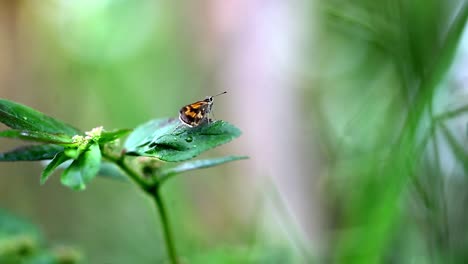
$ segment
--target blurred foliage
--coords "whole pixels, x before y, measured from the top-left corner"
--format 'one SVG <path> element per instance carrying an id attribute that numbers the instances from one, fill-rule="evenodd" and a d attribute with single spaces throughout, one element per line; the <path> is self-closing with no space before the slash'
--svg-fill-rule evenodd
<path id="1" fill-rule="evenodd" d="M 75 98 L 70 102 L 55 102 L 79 117 L 74 123 L 80 127 L 95 126 L 96 116 L 119 127 L 133 126 L 158 114 L 164 116 L 172 113 L 173 104 L 185 99 L 178 96 L 181 90 L 188 96 L 197 93 L 201 86 L 200 74 L 189 48 L 190 43 L 179 14 L 180 10 L 173 3 L 165 1 L 130 1 L 86 0 L 77 2 L 54 1 L 40 2 L 23 1 L 21 14 L 25 19 L 24 23 L 33 24 L 30 35 L 34 42 L 33 55 L 29 59 L 34 71 L 42 73 L 36 84 L 55 90 L 54 95 L 66 98 Z"/>
<path id="2" fill-rule="evenodd" d="M 102 156 L 115 163 L 125 169 L 124 155 L 152 157 L 160 161 L 177 162 L 189 160 L 208 150 L 224 144 L 240 136 L 242 132 L 231 124 L 220 120 L 193 127 L 187 127 L 177 119 L 171 118 L 155 119 L 138 126 L 135 130 L 125 129 L 106 131 L 101 126 L 84 133 L 60 121 L 31 108 L 5 99 L 0 99 L 0 122 L 13 129 L 0 131 L 0 137 L 26 140 L 47 144 L 22 147 L 0 154 L 0 161 L 34 161 L 44 159 L 52 159 L 41 174 L 41 183 L 45 183 L 54 170 L 68 160 L 74 160 L 61 175 L 61 183 L 75 190 L 84 190 L 87 183 L 95 177 L 100 170 Z M 147 177 L 155 177 L 154 181 L 162 181 L 168 177 L 187 171 L 219 165 L 227 162 L 247 158 L 230 156 L 221 158 L 204 160 L 186 163 L 174 168 L 162 168 L 160 162 L 152 162 L 158 165 L 153 167 L 153 172 L 145 171 Z M 118 139 L 131 133 L 121 149 Z M 115 157 L 115 151 L 119 153 Z M 127 174 L 132 174 L 127 170 Z"/>
<path id="3" fill-rule="evenodd" d="M 51 248 L 50 249 L 45 247 L 45 239 L 37 227 L 26 221 L 10 214 L 3 210 L 0 210 L 0 263 L 5 264 L 67 264 L 82 263 L 83 257 L 80 252 L 73 248 L 64 246 L 59 246 Z"/>
<path id="4" fill-rule="evenodd" d="M 228 142 L 240 136 L 240 130 L 234 126 L 224 121 L 206 122 L 195 127 L 187 127 L 177 119 L 170 118 L 153 120 L 138 127 L 134 131 L 126 129 L 105 132 L 102 126 L 94 128 L 83 135 L 80 131 L 58 120 L 26 106 L 4 99 L 0 99 L 0 122 L 13 129 L 0 131 L 0 137 L 13 138 L 51 144 L 65 148 L 57 153 L 55 148 L 42 147 L 33 146 L 25 147 L 2 154 L 3 161 L 25 161 L 26 157 L 34 161 L 51 154 L 56 154 L 41 174 L 41 183 L 45 183 L 54 170 L 68 160 L 72 160 L 61 176 L 61 184 L 76 190 L 84 190 L 87 183 L 97 176 L 100 171 L 102 158 L 114 163 L 146 193 L 155 201 L 161 221 L 166 246 L 170 263 L 176 264 L 178 256 L 164 203 L 160 191 L 163 182 L 171 176 L 192 170 L 216 166 L 228 162 L 247 158 L 230 156 L 216 159 L 201 160 L 185 164 L 169 169 L 161 168 L 161 161 L 169 161 L 173 162 L 189 160 L 208 150 Z M 129 164 L 125 160 L 127 154 L 157 158 L 157 160 L 141 159 Z M 122 149 L 116 140 L 132 132 Z M 49 150 L 53 153 L 43 153 Z M 150 165 L 144 165 L 149 161 Z"/>
<path id="5" fill-rule="evenodd" d="M 22 31 L 21 49 L 28 68 L 24 71 L 32 73 L 23 85 L 34 88 L 31 94 L 48 105 L 53 105 L 62 120 L 66 120 L 85 130 L 100 124 L 110 129 L 116 127 L 131 127 L 157 116 L 173 116 L 180 105 L 191 96 L 199 93 L 201 86 L 200 69 L 194 66 L 193 54 L 189 48 L 192 44 L 185 31 L 186 26 L 178 3 L 167 1 L 117 1 L 101 0 L 69 1 L 54 0 L 50 1 L 21 1 L 18 26 Z M 98 180 L 85 196 L 79 196 L 64 192 L 52 182 L 42 187 L 47 194 L 38 193 L 48 202 L 46 206 L 55 208 L 46 210 L 57 214 L 68 213 L 60 218 L 52 218 L 43 213 L 36 213 L 42 221 L 46 221 L 49 232 L 82 245 L 90 260 L 96 263 L 150 263 L 164 259 L 165 251 L 163 244 L 161 230 L 153 230 L 155 213 L 151 210 L 152 206 L 129 185 Z M 171 217 L 182 232 L 181 237 L 199 227 L 194 225 L 181 229 L 186 219 L 193 218 L 184 202 L 189 200 L 181 193 L 182 183 L 171 183 L 172 190 L 167 192 L 167 196 L 180 202 L 171 205 Z M 76 223 L 73 229 L 61 227 L 66 218 Z M 132 236 L 128 236 L 128 229 L 124 226 L 132 226 Z M 37 190 L 32 186 L 28 186 L 30 192 Z M 77 209 L 70 212 L 69 207 Z M 106 251 L 101 250 L 106 244 Z"/>
<path id="6" fill-rule="evenodd" d="M 190 257 L 190 263 L 199 264 L 204 264 L 202 263 L 210 264 L 223 263 L 230 264 L 247 263 L 270 264 L 293 263 L 301 263 L 291 254 L 290 250 L 281 246 L 277 247 L 271 246 L 267 248 L 262 248 L 258 247 L 250 248 L 230 246 L 232 247 L 223 247 L 211 249 L 208 253 L 196 254 Z"/>
<path id="7" fill-rule="evenodd" d="M 327 247 L 329 259 L 336 263 L 421 263 L 447 261 L 451 263 L 465 263 L 465 255 L 456 254 L 447 229 L 452 228 L 467 231 L 463 226 L 449 227 L 447 211 L 448 203 L 446 195 L 448 172 L 442 171 L 438 164 L 441 158 L 437 153 L 440 142 L 438 131 L 444 124 L 436 121 L 438 115 L 450 109 L 434 109 L 438 99 L 437 92 L 446 88 L 443 84 L 455 56 L 458 44 L 466 24 L 468 13 L 468 3 L 464 1 L 372 1 L 362 0 L 353 2 L 335 0 L 322 2 L 318 13 L 321 18 L 319 49 L 327 50 L 317 58 L 322 68 L 318 70 L 316 80 L 322 88 L 315 91 L 316 101 L 315 118 L 321 121 L 323 148 L 330 170 L 327 186 L 331 194 L 329 204 L 333 246 Z M 458 162 L 466 164 L 466 144 L 457 141 L 452 149 Z M 431 182 L 426 186 L 420 186 L 423 181 Z"/>
<path id="8" fill-rule="evenodd" d="M 467 228 L 468 214 L 464 208 L 468 199 L 466 131 L 457 130 L 455 125 L 468 111 L 466 105 L 457 105 L 446 99 L 450 84 L 446 83 L 462 32 L 466 24 L 467 2 L 462 0 L 369 1 L 319 0 L 306 18 L 317 31 L 311 36 L 317 41 L 306 52 L 314 54 L 305 70 L 312 76 L 310 94 L 304 97 L 305 112 L 314 114 L 305 125 L 318 128 L 321 157 L 326 168 L 323 192 L 327 222 L 326 239 L 317 242 L 324 250 L 315 249 L 317 263 L 467 263 Z M 70 1 L 50 0 L 46 1 L 9 1 L 17 4 L 18 52 L 24 67 L 17 69 L 28 78 L 18 78 L 21 87 L 30 87 L 22 99 L 43 102 L 42 108 L 53 107 L 58 115 L 80 127 L 92 127 L 99 124 L 109 127 L 131 127 L 156 116 L 173 116 L 176 108 L 204 88 L 206 71 L 196 63 L 194 43 L 188 31 L 186 11 L 179 1 L 122 1 L 100 0 Z M 35 168 L 29 169 L 17 165 L 4 171 L 19 171 L 17 181 L 3 188 L 5 206 L 30 212 L 47 225 L 46 231 L 57 237 L 65 237 L 83 246 L 87 255 L 95 263 L 152 263 L 165 257 L 160 231 L 148 230 L 154 223 L 150 205 L 124 183 L 97 180 L 86 197 L 66 192 L 52 182 L 38 190 L 36 182 L 29 179 Z M 226 191 L 215 181 L 204 182 L 200 191 L 192 187 L 193 183 L 176 179 L 168 182 L 166 191 L 176 236 L 181 239 L 180 250 L 188 263 L 301 263 L 286 246 L 271 245 L 269 237 L 256 240 L 246 249 L 245 242 L 252 234 L 252 230 L 231 219 L 229 223 L 219 215 L 224 213 L 197 205 L 194 197 L 200 193 L 213 192 L 205 198 L 218 209 L 229 210 L 229 203 L 218 198 Z M 109 163 L 101 167 L 101 173 L 116 178 L 121 177 Z M 224 225 L 220 228 L 200 216 L 205 213 Z M 45 158 L 38 146 L 36 159 Z"/>

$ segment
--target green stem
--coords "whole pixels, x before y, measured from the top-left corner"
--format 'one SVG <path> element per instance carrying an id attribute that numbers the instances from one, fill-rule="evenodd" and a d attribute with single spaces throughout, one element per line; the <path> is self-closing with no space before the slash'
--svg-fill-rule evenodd
<path id="1" fill-rule="evenodd" d="M 176 264 L 178 263 L 177 258 L 177 256 L 173 240 L 165 207 L 164 203 L 161 196 L 160 195 L 158 186 L 156 186 L 155 190 L 151 194 L 154 199 L 155 202 L 161 219 L 161 223 L 163 228 L 164 236 L 167 249 L 170 261 L 171 264 Z"/>
<path id="2" fill-rule="evenodd" d="M 124 161 L 124 155 L 116 157 L 103 151 L 102 153 L 103 157 L 119 166 L 136 184 L 144 190 L 146 190 L 149 186 L 149 184 L 145 181 L 143 179 L 140 175 L 128 166 Z"/>
<path id="3" fill-rule="evenodd" d="M 114 163 L 120 167 L 135 183 L 151 196 L 154 200 L 160 216 L 163 229 L 164 236 L 169 258 L 171 264 L 178 264 L 177 256 L 171 232 L 167 215 L 165 207 L 159 192 L 160 188 L 159 182 L 149 183 L 143 179 L 143 177 L 135 171 L 124 162 L 124 155 L 117 156 L 107 153 L 103 150 L 102 154 L 104 158 Z"/>

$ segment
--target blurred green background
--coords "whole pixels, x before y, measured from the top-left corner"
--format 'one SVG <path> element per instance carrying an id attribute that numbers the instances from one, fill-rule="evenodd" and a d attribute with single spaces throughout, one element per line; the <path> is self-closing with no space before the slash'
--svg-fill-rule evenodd
<path id="1" fill-rule="evenodd" d="M 249 155 L 251 159 L 175 177 L 164 189 L 178 251 L 185 263 L 468 263 L 467 199 L 468 143 L 468 33 L 463 34 L 468 12 L 467 0 L 295 1 L 240 0 L 236 1 L 93 0 L 71 1 L 59 0 L 27 1 L 1 0 L 0 5 L 0 97 L 20 102 L 85 130 L 101 125 L 107 129 L 132 128 L 152 118 L 176 116 L 181 106 L 223 91 L 229 92 L 215 99 L 214 116 L 239 126 L 244 133 L 240 139 L 207 154 L 212 157 L 223 154 Z M 0 208 L 38 226 L 50 247 L 68 245 L 80 252 L 84 263 L 164 263 L 166 254 L 158 219 L 150 200 L 132 185 L 101 178 L 94 180 L 84 192 L 74 192 L 60 185 L 57 176 L 43 186 L 38 185 L 42 163 L 0 163 Z M 5 151 L 17 146 L 19 142 L 0 140 L 0 150 Z"/>

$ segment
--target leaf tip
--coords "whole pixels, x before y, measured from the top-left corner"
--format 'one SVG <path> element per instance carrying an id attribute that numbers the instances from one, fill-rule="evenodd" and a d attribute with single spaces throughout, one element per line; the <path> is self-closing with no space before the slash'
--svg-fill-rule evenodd
<path id="1" fill-rule="evenodd" d="M 40 185 L 44 185 L 46 182 L 48 178 L 48 177 L 41 176 L 40 181 Z"/>
<path id="2" fill-rule="evenodd" d="M 45 168 L 41 174 L 40 181 L 40 185 L 44 185 L 48 179 L 52 172 L 53 171 L 49 171 L 46 167 L 46 170 Z"/>

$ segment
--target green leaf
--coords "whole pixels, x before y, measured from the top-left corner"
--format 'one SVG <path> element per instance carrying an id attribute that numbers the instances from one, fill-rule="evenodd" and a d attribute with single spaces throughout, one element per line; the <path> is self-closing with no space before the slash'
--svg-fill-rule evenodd
<path id="1" fill-rule="evenodd" d="M 160 180 L 161 182 L 166 180 L 172 176 L 185 172 L 194 170 L 199 169 L 212 167 L 226 163 L 238 160 L 248 159 L 248 156 L 225 156 L 225 157 L 209 159 L 190 161 L 171 168 L 162 168 L 160 172 Z"/>
<path id="2" fill-rule="evenodd" d="M 101 159 L 101 153 L 99 147 L 99 145 L 95 143 L 90 145 L 88 149 L 83 152 L 63 173 L 61 177 L 61 181 L 64 185 L 69 187 L 75 190 L 84 190 L 87 183 L 95 177 L 99 171 L 100 167 Z"/>
<path id="3" fill-rule="evenodd" d="M 0 121 L 9 127 L 17 130 L 38 131 L 54 134 L 59 133 L 71 136 L 82 133 L 79 130 L 73 127 L 31 108 L 18 103 L 3 99 L 0 99 Z"/>
<path id="4" fill-rule="evenodd" d="M 132 131 L 131 129 L 119 129 L 121 130 L 107 131 L 102 132 L 102 133 L 99 139 L 99 143 L 104 143 L 111 142 L 126 135 Z"/>
<path id="5" fill-rule="evenodd" d="M 158 158 L 162 160 L 174 162 L 188 160 L 202 153 L 203 152 L 231 141 L 233 139 L 239 137 L 241 133 L 239 129 L 228 123 L 223 121 L 217 121 L 210 124 L 204 125 L 200 127 L 191 128 L 183 127 L 178 129 L 170 134 L 166 134 L 156 139 L 148 145 L 149 149 L 142 148 L 145 150 L 144 155 Z"/>
<path id="6" fill-rule="evenodd" d="M 64 152 L 69 158 L 77 160 L 83 152 L 88 149 L 89 145 L 90 144 L 95 144 L 95 142 L 92 142 L 85 145 L 81 145 L 77 147 L 75 147 L 65 148 Z"/>
<path id="7" fill-rule="evenodd" d="M 50 163 L 49 163 L 43 171 L 41 175 L 41 181 L 40 179 L 41 184 L 44 184 L 55 169 L 60 165 L 66 161 L 70 159 L 63 151 L 58 153 L 57 153 Z"/>
<path id="8" fill-rule="evenodd" d="M 98 176 L 115 180 L 124 181 L 129 181 L 128 177 L 123 173 L 115 163 L 107 162 L 102 162 L 98 174 Z"/>
<path id="9" fill-rule="evenodd" d="M 128 152 L 134 152 L 138 147 L 149 143 L 155 138 L 157 138 L 174 130 L 177 126 L 182 124 L 176 119 L 172 118 L 167 118 L 165 119 L 155 119 L 141 125 L 134 129 L 125 142 L 124 147 Z"/>
<path id="10" fill-rule="evenodd" d="M 125 145 L 127 152 L 131 155 L 154 157 L 164 161 L 174 162 L 188 160 L 200 154 L 205 151 L 226 143 L 237 137 L 241 134 L 240 130 L 234 126 L 224 121 L 216 121 L 212 123 L 192 128 L 182 125 L 177 119 L 166 119 L 162 120 L 154 120 L 136 129 L 130 136 Z"/>
<path id="11" fill-rule="evenodd" d="M 54 144 L 67 146 L 68 145 L 73 145 L 72 139 L 70 136 L 63 134 L 54 134 L 37 131 L 14 130 L 7 130 L 3 131 L 0 131 L 0 137 L 12 138 L 16 138 L 26 140 L 38 142 L 50 143 Z"/>
<path id="12" fill-rule="evenodd" d="M 32 161 L 45 160 L 52 159 L 58 152 L 63 151 L 63 147 L 57 145 L 47 144 L 41 145 L 34 145 L 21 147 L 4 153 L 0 153 L 0 161 Z"/>

